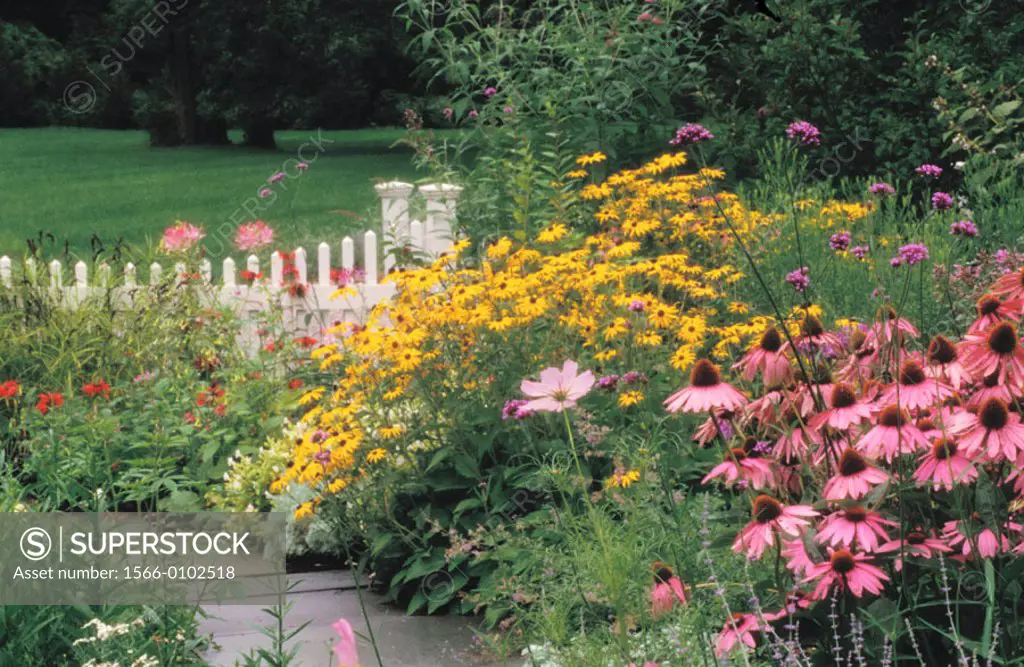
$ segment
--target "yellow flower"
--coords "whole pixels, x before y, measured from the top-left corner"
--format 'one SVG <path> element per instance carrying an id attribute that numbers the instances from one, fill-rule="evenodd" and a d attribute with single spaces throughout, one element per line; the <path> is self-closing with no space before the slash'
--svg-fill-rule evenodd
<path id="1" fill-rule="evenodd" d="M 655 326 L 663 329 L 670 328 L 674 323 L 678 315 L 678 311 L 676 307 L 669 304 L 654 304 L 647 308 L 648 321 Z"/>
<path id="2" fill-rule="evenodd" d="M 537 242 L 542 243 L 553 243 L 559 241 L 567 235 L 568 231 L 567 227 L 561 223 L 557 223 L 537 234 Z"/>
<path id="3" fill-rule="evenodd" d="M 567 173 L 565 177 L 575 179 L 581 178 L 585 178 L 588 174 L 588 172 L 584 170 L 574 170 Z"/>
<path id="4" fill-rule="evenodd" d="M 488 258 L 493 259 L 501 259 L 508 255 L 512 248 L 512 242 L 508 237 L 503 237 L 488 248 L 486 252 Z"/>
<path id="5" fill-rule="evenodd" d="M 610 360 L 618 355 L 618 351 L 613 349 L 608 349 L 595 354 L 595 360 L 601 362 L 605 362 Z"/>
<path id="6" fill-rule="evenodd" d="M 728 306 L 728 312 L 738 314 L 745 314 L 749 312 L 749 307 L 747 304 L 740 302 L 730 302 Z"/>
<path id="7" fill-rule="evenodd" d="M 680 318 L 678 334 L 678 338 L 684 342 L 693 344 L 701 342 L 704 338 L 707 332 L 707 322 L 703 317 L 697 316 L 685 316 Z"/>
<path id="8" fill-rule="evenodd" d="M 618 405 L 623 408 L 638 404 L 643 401 L 645 397 L 643 393 L 638 391 L 632 391 L 620 394 L 618 398 Z"/>
<path id="9" fill-rule="evenodd" d="M 683 345 L 676 350 L 670 362 L 673 368 L 679 371 L 684 371 L 692 366 L 696 359 L 696 353 L 693 347 L 688 345 Z"/>
<path id="10" fill-rule="evenodd" d="M 640 473 L 636 470 L 617 470 L 612 476 L 606 479 L 604 483 L 606 488 L 627 488 L 640 479 Z"/>
<path id="11" fill-rule="evenodd" d="M 599 150 L 593 154 L 580 156 L 576 161 L 579 164 L 583 166 L 600 163 L 606 160 L 607 156 Z"/>
<path id="12" fill-rule="evenodd" d="M 655 332 L 639 332 L 634 338 L 634 342 L 638 345 L 646 347 L 655 347 L 661 345 L 663 338 Z"/>
<path id="13" fill-rule="evenodd" d="M 297 521 L 312 515 L 314 508 L 314 502 L 305 502 L 296 509 L 294 513 L 294 519 Z"/>
<path id="14" fill-rule="evenodd" d="M 404 427 L 400 425 L 396 425 L 394 426 L 386 427 L 379 429 L 379 434 L 382 439 L 387 440 L 393 439 L 399 437 L 404 431 Z"/>
<path id="15" fill-rule="evenodd" d="M 373 464 L 378 462 L 384 459 L 387 455 L 387 451 L 382 448 L 375 448 L 366 455 L 367 462 Z"/>

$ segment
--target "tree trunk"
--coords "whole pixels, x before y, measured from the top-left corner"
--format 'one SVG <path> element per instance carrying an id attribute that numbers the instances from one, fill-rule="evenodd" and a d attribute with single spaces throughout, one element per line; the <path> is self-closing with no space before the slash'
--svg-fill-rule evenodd
<path id="1" fill-rule="evenodd" d="M 186 25 L 179 29 L 170 31 L 171 49 L 168 61 L 171 84 L 171 90 L 178 133 L 181 143 L 188 145 L 197 143 L 197 104 L 192 72 L 188 31 Z"/>
<path id="2" fill-rule="evenodd" d="M 258 148 L 275 149 L 276 145 L 273 126 L 265 121 L 258 123 L 254 123 L 244 128 L 244 142 L 246 146 Z"/>

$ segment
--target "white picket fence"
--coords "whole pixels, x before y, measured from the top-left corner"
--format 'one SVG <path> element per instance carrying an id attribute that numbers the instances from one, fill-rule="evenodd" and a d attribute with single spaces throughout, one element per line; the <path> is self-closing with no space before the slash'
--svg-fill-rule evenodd
<path id="1" fill-rule="evenodd" d="M 451 247 L 456 206 L 462 187 L 436 183 L 417 188 L 425 201 L 425 221 L 410 219 L 410 200 L 416 187 L 408 183 L 389 182 L 376 185 L 375 189 L 381 201 L 383 224 L 382 237 L 368 229 L 361 238 L 362 256 L 357 263 L 357 240 L 347 236 L 340 241 L 340 266 L 334 266 L 331 243 L 321 242 L 316 248 L 315 281 L 310 280 L 312 266 L 306 250 L 301 247 L 294 249 L 294 276 L 286 280 L 284 256 L 279 252 L 271 254 L 269 275 L 252 282 L 241 278 L 239 265 L 230 257 L 223 260 L 219 286 L 213 283 L 212 263 L 204 259 L 200 269 L 200 279 L 211 287 L 216 300 L 245 316 L 278 304 L 285 315 L 285 325 L 293 334 L 318 336 L 324 327 L 344 321 L 362 323 L 373 306 L 395 295 L 395 285 L 382 279 L 402 262 L 405 252 L 429 259 L 436 258 Z M 46 276 L 30 257 L 20 267 L 25 280 L 33 284 L 44 283 L 61 304 L 71 307 L 101 294 L 115 303 L 131 303 L 143 289 L 160 284 L 165 274 L 164 266 L 155 262 L 148 267 L 149 284 L 139 283 L 137 266 L 127 263 L 122 274 L 115 277 L 110 266 L 100 263 L 91 277 L 87 263 L 80 261 L 74 264 L 70 281 L 66 281 L 62 262 L 55 260 L 49 262 Z M 331 278 L 331 268 L 340 268 L 352 275 L 361 274 L 361 281 L 350 283 L 356 294 L 331 299 L 339 287 Z M 17 286 L 14 262 L 6 255 L 0 258 L 0 294 Z M 262 272 L 259 257 L 251 255 L 244 260 L 244 269 L 255 275 Z M 185 265 L 178 263 L 172 267 L 179 282 L 184 281 Z"/>

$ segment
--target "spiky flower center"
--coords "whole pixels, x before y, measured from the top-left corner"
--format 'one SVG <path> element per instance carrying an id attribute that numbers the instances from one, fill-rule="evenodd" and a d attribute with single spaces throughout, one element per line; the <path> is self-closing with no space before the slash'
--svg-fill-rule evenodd
<path id="1" fill-rule="evenodd" d="M 957 352 L 955 347 L 949 339 L 941 335 L 937 335 L 930 341 L 927 353 L 929 362 L 935 364 L 946 364 L 951 363 L 957 359 Z"/>
<path id="2" fill-rule="evenodd" d="M 984 295 L 977 301 L 976 306 L 977 313 L 979 317 L 982 317 L 996 313 L 1002 304 L 999 299 L 991 295 Z"/>
<path id="3" fill-rule="evenodd" d="M 654 570 L 654 575 L 656 582 L 667 583 L 674 575 L 673 570 L 667 565 L 659 561 L 654 563 L 651 568 Z"/>
<path id="4" fill-rule="evenodd" d="M 845 509 L 845 518 L 849 521 L 856 523 L 862 522 L 866 520 L 869 512 L 863 507 L 856 504 Z"/>
<path id="5" fill-rule="evenodd" d="M 918 362 L 911 360 L 907 360 L 901 367 L 899 379 L 900 384 L 906 386 L 912 386 L 924 383 L 926 379 L 925 373 Z"/>
<path id="6" fill-rule="evenodd" d="M 999 430 L 1006 426 L 1009 420 L 1009 412 L 1006 403 L 997 397 L 991 397 L 984 402 L 979 411 L 978 416 L 981 423 L 987 430 Z"/>
<path id="7" fill-rule="evenodd" d="M 933 453 L 936 459 L 942 461 L 947 460 L 955 456 L 957 450 L 957 446 L 956 442 L 943 438 L 939 438 L 933 445 Z"/>
<path id="8" fill-rule="evenodd" d="M 994 352 L 1002 356 L 1006 356 L 1011 354 L 1016 350 L 1018 343 L 1018 337 L 1015 329 L 1013 325 L 1007 322 L 1004 322 L 993 327 L 988 337 L 988 344 L 990 349 Z"/>
<path id="9" fill-rule="evenodd" d="M 897 312 L 891 305 L 884 305 L 877 312 L 878 319 L 882 321 L 895 321 L 899 318 Z"/>
<path id="10" fill-rule="evenodd" d="M 802 322 L 801 329 L 805 336 L 812 337 L 816 337 L 822 335 L 825 331 L 824 326 L 818 318 L 808 314 Z"/>
<path id="11" fill-rule="evenodd" d="M 841 456 L 839 463 L 839 471 L 842 476 L 848 477 L 856 475 L 868 469 L 867 461 L 857 452 L 851 449 L 847 449 Z"/>
<path id="12" fill-rule="evenodd" d="M 721 381 L 719 370 L 713 363 L 705 359 L 698 360 L 691 372 L 691 385 L 697 387 L 713 387 L 718 385 Z"/>
<path id="13" fill-rule="evenodd" d="M 831 397 L 831 406 L 836 409 L 850 407 L 856 403 L 856 396 L 854 391 L 847 383 L 838 383 L 834 388 Z"/>
<path id="14" fill-rule="evenodd" d="M 745 449 L 741 448 L 731 448 L 730 451 L 730 457 L 738 462 L 747 459 L 748 455 Z"/>
<path id="15" fill-rule="evenodd" d="M 761 524 L 766 524 L 775 520 L 781 516 L 783 511 L 782 503 L 771 497 L 766 495 L 760 495 L 753 501 L 753 509 L 752 513 L 755 520 Z"/>
<path id="16" fill-rule="evenodd" d="M 909 415 L 897 405 L 890 405 L 883 409 L 879 416 L 879 423 L 883 426 L 893 428 L 900 428 L 909 421 Z"/>
<path id="17" fill-rule="evenodd" d="M 854 570 L 856 565 L 856 561 L 852 553 L 849 550 L 841 549 L 834 552 L 831 556 L 830 560 L 833 571 L 839 574 L 844 575 Z"/>
<path id="18" fill-rule="evenodd" d="M 773 353 L 779 351 L 782 345 L 782 339 L 778 331 L 773 327 L 767 330 L 762 334 L 759 345 L 762 350 Z"/>
<path id="19" fill-rule="evenodd" d="M 913 545 L 919 545 L 924 543 L 926 539 L 926 535 L 919 531 L 914 531 L 907 533 L 906 538 L 905 537 L 907 543 Z"/>

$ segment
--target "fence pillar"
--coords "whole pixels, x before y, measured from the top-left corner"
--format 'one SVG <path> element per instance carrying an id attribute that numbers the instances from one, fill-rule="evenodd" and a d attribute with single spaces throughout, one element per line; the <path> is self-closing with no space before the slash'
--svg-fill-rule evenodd
<path id="1" fill-rule="evenodd" d="M 396 181 L 375 184 L 375 189 L 381 200 L 383 223 L 382 227 L 384 255 L 384 270 L 386 274 L 393 268 L 396 262 L 393 250 L 408 243 L 410 230 L 409 205 L 409 198 L 414 188 L 412 184 Z"/>
<path id="2" fill-rule="evenodd" d="M 455 218 L 457 201 L 463 189 L 461 186 L 446 184 L 432 184 L 423 186 L 419 189 L 426 201 L 426 225 L 424 245 L 425 252 L 435 258 L 450 248 L 454 241 L 453 224 Z"/>

